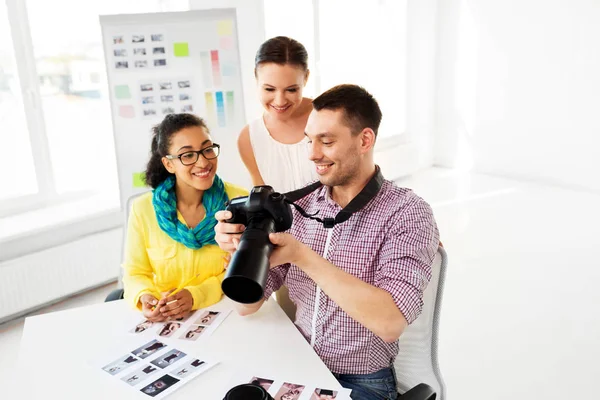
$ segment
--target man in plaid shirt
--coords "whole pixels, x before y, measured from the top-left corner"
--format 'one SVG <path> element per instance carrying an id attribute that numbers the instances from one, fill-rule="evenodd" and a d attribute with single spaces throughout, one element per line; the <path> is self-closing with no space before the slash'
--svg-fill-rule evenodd
<path id="1" fill-rule="evenodd" d="M 373 150 L 382 114 L 376 100 L 362 88 L 354 85 L 339 85 L 314 98 L 312 112 L 306 125 L 306 134 L 309 139 L 310 155 L 323 186 L 307 194 L 295 202 L 310 214 L 317 212 L 320 217 L 333 218 L 352 201 L 361 205 L 348 219 L 328 228 L 293 209 L 294 219 L 292 227 L 287 233 L 270 234 L 270 241 L 276 245 L 270 259 L 271 268 L 262 300 L 254 304 L 237 304 L 238 311 L 243 315 L 255 313 L 272 293 L 284 284 L 289 288 L 290 297 L 297 307 L 296 326 L 343 386 L 352 389 L 352 399 L 396 399 L 397 393 L 393 362 L 398 352 L 398 339 L 406 327 L 418 317 L 422 308 L 422 297 L 431 275 L 431 266 L 439 244 L 439 234 L 430 206 L 410 190 L 401 188 L 383 178 L 373 159 Z M 217 212 L 216 240 L 222 249 L 234 253 L 245 226 L 225 223 L 232 215 L 227 211 Z"/>

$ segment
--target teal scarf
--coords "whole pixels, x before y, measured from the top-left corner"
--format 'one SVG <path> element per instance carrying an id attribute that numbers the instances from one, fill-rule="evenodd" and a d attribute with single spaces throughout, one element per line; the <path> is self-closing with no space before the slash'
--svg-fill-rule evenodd
<path id="1" fill-rule="evenodd" d="M 175 180 L 174 176 L 169 177 L 153 190 L 153 205 L 160 228 L 174 240 L 183 244 L 187 247 L 193 249 L 198 249 L 207 244 L 216 244 L 214 237 L 215 235 L 214 228 L 217 223 L 215 216 L 216 212 L 224 209 L 226 203 L 229 199 L 225 191 L 224 185 L 221 179 L 215 175 L 213 185 L 208 190 L 204 192 L 202 202 L 206 212 L 205 218 L 194 228 L 190 229 L 178 220 L 176 207 Z"/>

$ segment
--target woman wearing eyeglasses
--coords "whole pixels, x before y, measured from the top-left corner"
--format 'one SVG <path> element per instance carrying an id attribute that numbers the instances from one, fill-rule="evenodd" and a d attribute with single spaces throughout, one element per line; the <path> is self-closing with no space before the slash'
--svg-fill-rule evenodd
<path id="1" fill-rule="evenodd" d="M 246 190 L 223 181 L 216 175 L 220 146 L 212 141 L 208 128 L 202 119 L 190 114 L 168 114 L 162 122 L 153 128 L 151 155 L 145 174 L 146 183 L 154 190 L 137 198 L 133 203 L 129 218 L 124 263 L 124 298 L 140 310 L 147 319 L 154 322 L 182 318 L 191 311 L 209 306 L 219 301 L 222 295 L 221 284 L 224 274 L 224 253 L 214 242 L 215 213 L 225 208 L 225 204 L 229 199 L 249 194 Z M 168 293 L 175 290 L 196 276 L 194 280 L 173 296 Z"/>

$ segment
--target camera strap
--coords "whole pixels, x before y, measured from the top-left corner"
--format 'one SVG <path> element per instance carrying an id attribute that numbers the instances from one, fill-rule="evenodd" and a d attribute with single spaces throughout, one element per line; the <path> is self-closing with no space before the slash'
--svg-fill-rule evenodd
<path id="1" fill-rule="evenodd" d="M 300 189 L 293 191 L 284 194 L 286 202 L 291 205 L 303 216 L 317 221 L 323 224 L 326 229 L 333 228 L 335 225 L 340 224 L 348 220 L 352 214 L 360 210 L 372 199 L 377 195 L 380 190 L 384 180 L 379 167 L 377 165 L 375 174 L 357 196 L 333 218 L 322 218 L 316 217 L 318 211 L 313 214 L 309 214 L 301 207 L 293 202 L 295 202 L 313 192 L 323 186 L 319 181 Z"/>

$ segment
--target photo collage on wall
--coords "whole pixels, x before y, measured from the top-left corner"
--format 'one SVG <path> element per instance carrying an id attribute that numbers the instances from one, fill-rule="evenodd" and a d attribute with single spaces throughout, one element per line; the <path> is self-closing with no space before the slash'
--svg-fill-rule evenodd
<path id="1" fill-rule="evenodd" d="M 162 68 L 167 67 L 167 50 L 164 33 L 152 33 L 150 34 L 121 34 L 112 36 L 112 50 L 113 66 L 116 70 L 121 71 L 135 70 L 153 68 Z"/>
<path id="2" fill-rule="evenodd" d="M 194 101 L 192 93 L 193 87 L 193 83 L 191 79 L 187 78 L 180 78 L 178 79 L 162 79 L 154 81 L 143 81 L 139 83 L 139 92 L 143 118 L 163 117 L 165 115 L 175 113 L 195 113 Z"/>

